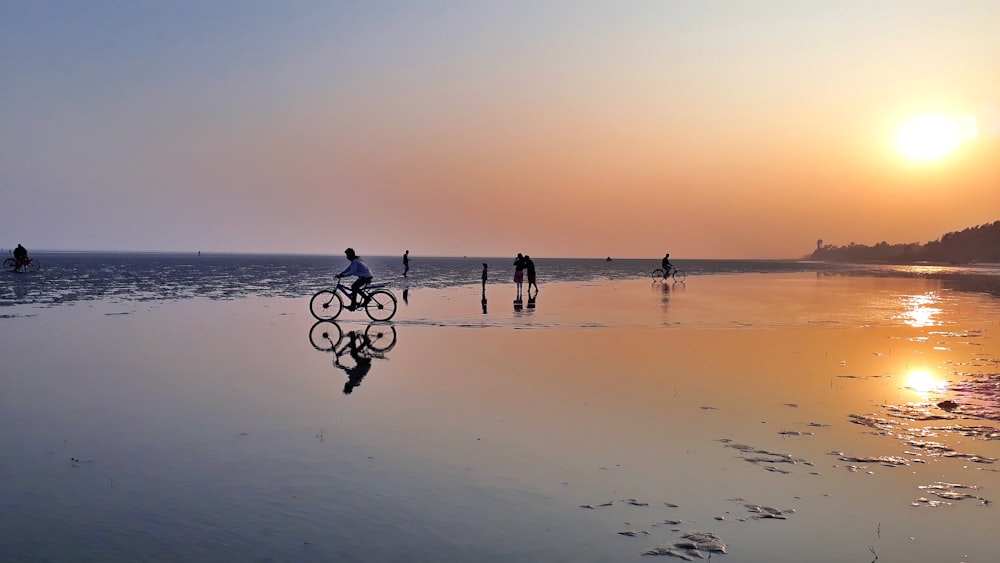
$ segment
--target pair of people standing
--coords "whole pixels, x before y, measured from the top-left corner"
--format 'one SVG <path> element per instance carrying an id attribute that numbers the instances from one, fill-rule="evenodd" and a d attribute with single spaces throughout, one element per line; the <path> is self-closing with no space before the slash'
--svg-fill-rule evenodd
<path id="1" fill-rule="evenodd" d="M 514 280 L 517 288 L 517 293 L 519 297 L 521 294 L 524 275 L 524 271 L 527 270 L 528 282 L 529 293 L 533 285 L 537 293 L 538 289 L 536 275 L 535 266 L 530 256 L 518 253 L 513 264 L 515 268 Z"/>

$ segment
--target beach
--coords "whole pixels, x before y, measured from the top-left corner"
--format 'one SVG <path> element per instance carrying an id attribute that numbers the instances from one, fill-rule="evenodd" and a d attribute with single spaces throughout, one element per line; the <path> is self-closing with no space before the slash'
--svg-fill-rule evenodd
<path id="1" fill-rule="evenodd" d="M 62 305 L 21 303 L 4 308 L 0 329 L 5 348 L 0 405 L 0 495 L 7 524 L 0 528 L 4 561 L 625 561 L 697 556 L 689 547 L 701 538 L 700 555 L 728 561 L 992 561 L 1000 471 L 996 296 L 951 289 L 938 279 L 791 273 L 690 276 L 685 284 L 651 283 L 650 279 L 543 280 L 537 298 L 516 303 L 513 283 L 410 288 L 391 324 L 370 323 L 358 311 L 319 326 L 308 310 L 308 295 L 133 300 L 105 297 Z M 336 354 L 348 336 L 366 334 L 390 336 L 370 358 L 370 369 L 345 393 L 353 358 Z M 336 335 L 325 344 L 316 334 Z"/>

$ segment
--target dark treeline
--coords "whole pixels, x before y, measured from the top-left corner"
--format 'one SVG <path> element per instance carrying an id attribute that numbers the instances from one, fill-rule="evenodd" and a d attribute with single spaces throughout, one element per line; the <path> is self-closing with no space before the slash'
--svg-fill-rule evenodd
<path id="1" fill-rule="evenodd" d="M 820 247 L 805 259 L 850 262 L 892 262 L 897 263 L 928 262 L 963 263 L 977 262 L 1000 263 L 1000 220 L 992 223 L 969 228 L 958 232 L 950 232 L 935 240 L 922 245 L 918 243 L 890 244 L 884 241 L 872 246 L 851 243 L 846 246 L 828 245 Z"/>

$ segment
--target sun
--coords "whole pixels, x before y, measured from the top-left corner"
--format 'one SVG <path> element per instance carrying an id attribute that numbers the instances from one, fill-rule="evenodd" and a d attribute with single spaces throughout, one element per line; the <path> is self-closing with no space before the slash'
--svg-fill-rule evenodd
<path id="1" fill-rule="evenodd" d="M 926 162 L 939 160 L 955 152 L 963 141 L 963 134 L 962 127 L 958 120 L 943 114 L 925 114 L 913 118 L 906 122 L 900 130 L 897 139 L 897 147 L 901 154 L 912 161 Z"/>

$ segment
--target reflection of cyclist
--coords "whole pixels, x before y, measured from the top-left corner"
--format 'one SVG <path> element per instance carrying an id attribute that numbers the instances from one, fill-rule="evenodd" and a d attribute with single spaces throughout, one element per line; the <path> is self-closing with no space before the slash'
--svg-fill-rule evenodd
<path id="1" fill-rule="evenodd" d="M 25 247 L 24 247 L 19 243 L 13 252 L 16 264 L 16 267 L 21 267 L 29 263 L 28 252 Z"/>
<path id="2" fill-rule="evenodd" d="M 354 388 L 360 385 L 362 380 L 370 370 L 372 361 L 371 357 L 362 352 L 371 344 L 366 336 L 356 331 L 351 331 L 347 333 L 349 353 L 354 362 L 354 367 L 345 366 L 337 362 L 337 366 L 345 371 L 348 377 L 343 389 L 343 394 L 351 394 Z"/>
<path id="3" fill-rule="evenodd" d="M 669 277 L 674 268 L 669 259 L 669 253 L 666 253 L 664 257 L 661 262 L 661 265 L 664 271 L 664 277 Z"/>
<path id="4" fill-rule="evenodd" d="M 347 309 L 353 311 L 356 307 L 356 297 L 359 290 L 363 287 L 371 282 L 373 278 L 372 272 L 368 267 L 355 252 L 353 248 L 347 248 L 345 251 L 346 257 L 351 261 L 349 265 L 346 269 L 335 277 L 340 278 L 347 276 L 358 276 L 351 286 L 351 302 Z"/>

